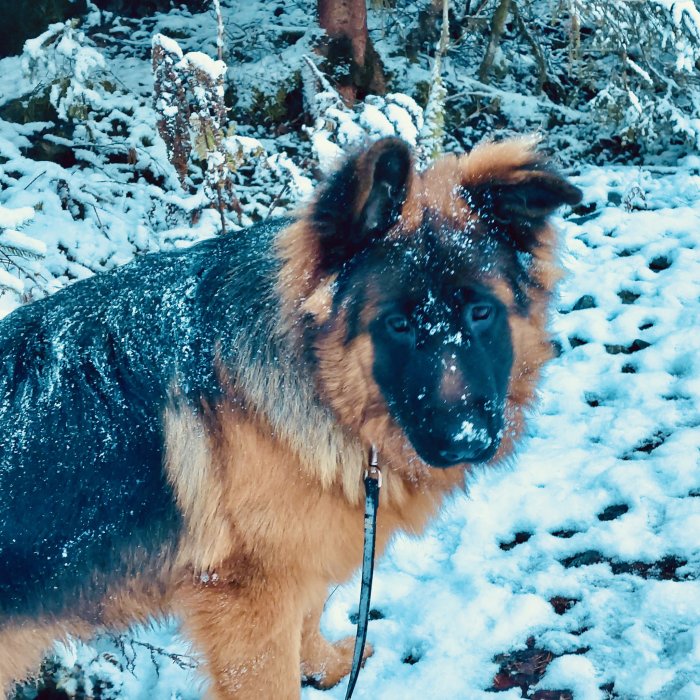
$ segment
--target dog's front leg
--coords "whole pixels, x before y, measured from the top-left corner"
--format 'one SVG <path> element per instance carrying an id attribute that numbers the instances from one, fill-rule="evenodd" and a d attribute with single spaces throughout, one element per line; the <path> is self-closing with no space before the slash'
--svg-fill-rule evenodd
<path id="1" fill-rule="evenodd" d="M 185 631 L 203 656 L 206 670 L 211 680 L 208 697 L 212 700 L 260 700 L 268 698 L 278 700 L 298 700 L 300 693 L 300 642 L 303 612 L 297 594 L 288 584 L 267 579 L 264 583 L 234 584 L 218 580 L 214 583 L 192 585 L 181 589 L 177 606 L 182 616 Z"/>
<path id="2" fill-rule="evenodd" d="M 328 642 L 320 631 L 319 625 L 326 598 L 325 588 L 323 595 L 318 598 L 315 605 L 305 616 L 303 625 L 301 647 L 301 666 L 302 676 L 316 687 L 323 688 L 329 688 L 337 684 L 350 672 L 355 640 L 355 636 L 350 636 L 333 643 Z M 367 644 L 364 651 L 363 660 L 367 659 L 373 652 L 371 645 Z"/>

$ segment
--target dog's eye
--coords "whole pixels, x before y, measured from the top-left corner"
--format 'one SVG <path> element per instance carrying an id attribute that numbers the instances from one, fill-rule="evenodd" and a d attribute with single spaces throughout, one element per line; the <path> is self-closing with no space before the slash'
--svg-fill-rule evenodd
<path id="1" fill-rule="evenodd" d="M 483 322 L 489 320 L 493 313 L 493 309 L 490 305 L 484 304 L 479 304 L 471 307 L 471 320 L 474 322 Z"/>
<path id="2" fill-rule="evenodd" d="M 412 328 L 411 323 L 407 317 L 401 314 L 392 314 L 386 318 L 386 325 L 393 335 L 404 336 L 412 332 Z"/>

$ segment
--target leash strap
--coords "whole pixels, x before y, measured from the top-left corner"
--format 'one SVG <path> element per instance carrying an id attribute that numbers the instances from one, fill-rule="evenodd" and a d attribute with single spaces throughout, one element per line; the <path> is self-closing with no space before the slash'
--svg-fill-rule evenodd
<path id="1" fill-rule="evenodd" d="M 369 616 L 371 592 L 373 576 L 376 538 L 376 523 L 380 489 L 382 483 L 381 472 L 379 468 L 376 448 L 371 446 L 369 468 L 365 473 L 364 479 L 365 493 L 364 538 L 361 588 L 356 636 L 352 664 L 345 700 L 350 700 L 355 687 L 361 666 L 366 640 Z"/>

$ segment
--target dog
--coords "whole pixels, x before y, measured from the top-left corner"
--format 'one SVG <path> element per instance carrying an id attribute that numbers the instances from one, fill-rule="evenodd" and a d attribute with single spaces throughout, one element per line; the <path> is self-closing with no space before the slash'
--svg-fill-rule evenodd
<path id="1" fill-rule="evenodd" d="M 83 637 L 174 612 L 202 659 L 211 699 L 299 698 L 302 677 L 329 688 L 350 671 L 352 639 L 330 644 L 319 633 L 319 621 L 329 585 L 347 580 L 362 561 L 363 482 L 369 448 L 376 445 L 383 477 L 376 538 L 379 552 L 397 529 L 419 534 L 446 496 L 462 486 L 471 464 L 498 461 L 513 453 L 543 365 L 552 354 L 546 330 L 547 307 L 557 278 L 556 234 L 546 219 L 559 205 L 579 203 L 581 196 L 525 139 L 485 144 L 462 156 L 448 155 L 418 173 L 409 147 L 397 138 L 384 138 L 348 157 L 304 211 L 175 251 L 145 255 L 120 268 L 74 284 L 52 296 L 17 309 L 0 323 L 0 694 L 31 674 L 53 642 L 68 635 Z"/>

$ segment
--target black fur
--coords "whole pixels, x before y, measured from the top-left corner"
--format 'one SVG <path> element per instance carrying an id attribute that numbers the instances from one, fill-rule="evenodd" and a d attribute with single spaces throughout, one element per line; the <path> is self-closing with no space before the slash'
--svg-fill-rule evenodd
<path id="1" fill-rule="evenodd" d="M 368 150 L 346 160 L 337 172 L 332 175 L 323 187 L 312 212 L 312 221 L 321 241 L 321 268 L 328 273 L 337 272 L 347 262 L 367 247 L 372 241 L 381 238 L 397 221 L 407 193 L 412 161 L 411 153 L 405 142 L 394 138 L 387 138 L 377 142 Z M 360 190 L 364 187 L 363 177 L 369 179 L 371 183 L 368 195 L 359 212 L 356 212 Z"/>
<path id="2" fill-rule="evenodd" d="M 519 252 L 529 252 L 536 243 L 536 232 L 540 230 L 548 216 L 564 204 L 575 205 L 581 201 L 582 193 L 580 189 L 572 185 L 558 173 L 543 163 L 536 163 L 521 170 L 529 175 L 525 181 L 513 183 L 495 182 L 464 190 L 465 199 L 479 211 L 484 219 L 491 222 L 511 244 Z"/>
<path id="3" fill-rule="evenodd" d="M 163 469 L 163 411 L 174 387 L 197 411 L 204 401 L 215 402 L 218 389 L 214 358 L 217 344 L 227 360 L 244 353 L 248 362 L 256 353 L 279 352 L 270 341 L 270 327 L 276 316 L 273 286 L 278 264 L 271 253 L 271 238 L 289 222 L 282 219 L 225 237 L 208 240 L 186 251 L 144 256 L 112 272 L 77 283 L 51 297 L 18 309 L 0 323 L 0 615 L 30 615 L 40 612 L 58 614 L 80 601 L 82 613 L 88 618 L 99 617 L 97 605 L 109 584 L 135 570 L 148 575 L 177 540 L 181 519 Z"/>

